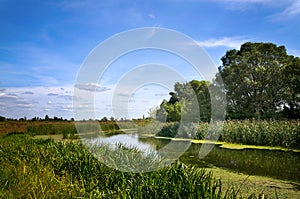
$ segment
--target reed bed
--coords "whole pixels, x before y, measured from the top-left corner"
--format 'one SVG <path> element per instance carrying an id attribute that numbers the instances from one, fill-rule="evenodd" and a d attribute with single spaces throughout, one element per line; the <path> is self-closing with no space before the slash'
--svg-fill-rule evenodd
<path id="1" fill-rule="evenodd" d="M 235 143 L 251 145 L 274 146 L 281 146 L 279 147 L 298 149 L 300 148 L 300 120 L 279 121 L 251 120 L 244 120 L 240 121 L 236 120 L 230 120 L 223 123 L 223 128 L 220 134 L 219 141 L 222 141 L 230 143 Z M 145 133 L 150 134 L 155 131 L 157 136 L 172 137 L 179 137 L 197 139 L 201 140 L 205 138 L 207 133 L 209 129 L 209 124 L 204 122 L 199 124 L 193 123 L 189 124 L 189 126 L 183 126 L 179 132 L 180 123 L 168 123 L 161 125 L 154 124 L 139 128 L 138 131 L 141 134 Z"/>

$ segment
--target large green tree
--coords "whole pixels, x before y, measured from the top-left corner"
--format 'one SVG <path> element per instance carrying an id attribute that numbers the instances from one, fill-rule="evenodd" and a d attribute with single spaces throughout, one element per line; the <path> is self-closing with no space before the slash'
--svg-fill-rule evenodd
<path id="1" fill-rule="evenodd" d="M 300 118 L 300 58 L 298 57 L 289 56 L 289 62 L 287 66 L 285 68 L 283 75 L 284 75 L 284 79 L 283 80 L 285 84 L 285 90 L 284 94 L 283 99 L 285 103 L 283 112 L 284 116 L 291 119 Z"/>
<path id="2" fill-rule="evenodd" d="M 295 101 L 296 94 L 291 95 L 292 92 L 297 93 L 297 86 L 299 86 L 299 75 L 297 78 L 290 72 L 295 70 L 299 71 L 298 61 L 287 55 L 286 50 L 284 46 L 277 46 L 271 43 L 253 43 L 247 42 L 241 46 L 240 50 L 229 50 L 221 59 L 223 64 L 219 68 L 219 74 L 217 75 L 216 82 L 221 76 L 224 83 L 225 91 L 227 95 L 227 106 L 228 116 L 231 118 L 245 119 L 243 118 L 276 118 L 284 105 L 292 105 L 296 108 Z M 293 77 L 291 81 L 287 82 L 291 75 Z"/>

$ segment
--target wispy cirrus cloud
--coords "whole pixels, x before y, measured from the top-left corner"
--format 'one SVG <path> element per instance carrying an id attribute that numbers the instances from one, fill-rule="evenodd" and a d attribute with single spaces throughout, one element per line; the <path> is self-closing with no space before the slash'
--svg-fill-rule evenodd
<path id="1" fill-rule="evenodd" d="M 298 0 L 296 0 L 282 12 L 282 14 L 287 15 L 295 15 L 300 13 L 300 1 Z"/>
<path id="2" fill-rule="evenodd" d="M 255 6 L 261 5 L 269 7 L 278 8 L 278 13 L 268 16 L 269 18 L 274 19 L 281 19 L 285 17 L 294 16 L 300 14 L 300 0 L 279 0 L 275 1 L 269 0 L 212 0 L 219 3 L 222 3 L 226 5 L 225 7 L 229 9 L 236 10 L 242 10 L 242 11 L 246 10 Z"/>
<path id="3" fill-rule="evenodd" d="M 259 5 L 257 4 L 264 5 L 270 5 L 272 2 L 272 0 L 212 0 L 211 2 L 221 3 L 224 4 L 225 8 L 231 10 L 237 10 L 244 11 L 254 7 L 255 6 Z"/>
<path id="4" fill-rule="evenodd" d="M 244 37 L 223 37 L 221 38 L 214 38 L 206 40 L 201 41 L 197 41 L 197 44 L 203 47 L 209 48 L 222 47 L 226 47 L 238 49 L 241 45 L 242 44 L 250 40 L 244 39 Z"/>
<path id="5" fill-rule="evenodd" d="M 300 14 L 300 0 L 296 0 L 292 1 L 288 1 L 288 3 L 285 7 L 282 12 L 269 16 L 272 20 L 285 20 Z"/>

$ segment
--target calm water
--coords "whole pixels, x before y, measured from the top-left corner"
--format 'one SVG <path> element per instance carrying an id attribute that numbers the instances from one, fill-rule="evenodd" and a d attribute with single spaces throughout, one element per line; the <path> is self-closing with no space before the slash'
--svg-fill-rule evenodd
<path id="1" fill-rule="evenodd" d="M 214 166 L 237 172 L 240 172 L 251 175 L 260 175 L 285 180 L 289 180 L 300 183 L 300 153 L 271 150 L 245 149 L 240 150 L 234 149 L 226 149 L 215 146 L 211 152 L 207 156 L 202 159 L 197 158 L 202 144 L 191 144 L 188 150 L 181 156 L 180 160 L 188 164 L 201 167 L 210 167 Z M 133 146 L 147 153 L 152 150 L 157 150 L 167 145 L 170 141 L 165 139 L 145 138 L 140 138 L 134 134 L 129 135 L 127 134 L 118 134 L 120 135 L 115 135 L 105 138 L 100 138 L 106 143 L 114 144 L 116 143 L 120 143 L 127 146 Z M 181 141 L 176 141 L 179 145 Z"/>

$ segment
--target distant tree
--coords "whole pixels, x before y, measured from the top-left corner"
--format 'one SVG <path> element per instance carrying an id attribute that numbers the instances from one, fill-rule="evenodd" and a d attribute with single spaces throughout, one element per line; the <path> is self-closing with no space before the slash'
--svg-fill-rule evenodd
<path id="1" fill-rule="evenodd" d="M 0 116 L 0 122 L 2 122 L 6 120 L 6 118 L 2 116 Z"/>
<path id="2" fill-rule="evenodd" d="M 48 115 L 45 115 L 45 119 L 43 120 L 48 121 L 50 120 L 50 119 Z"/>
<path id="3" fill-rule="evenodd" d="M 17 120 L 21 121 L 26 121 L 27 118 L 26 117 L 22 117 Z"/>
<path id="4" fill-rule="evenodd" d="M 110 118 L 110 121 L 116 121 L 116 120 L 112 115 Z"/>
<path id="5" fill-rule="evenodd" d="M 99 121 L 103 122 L 107 122 L 108 120 L 108 118 L 106 117 L 104 117 Z"/>

